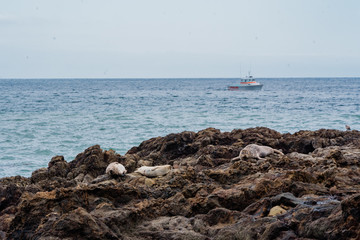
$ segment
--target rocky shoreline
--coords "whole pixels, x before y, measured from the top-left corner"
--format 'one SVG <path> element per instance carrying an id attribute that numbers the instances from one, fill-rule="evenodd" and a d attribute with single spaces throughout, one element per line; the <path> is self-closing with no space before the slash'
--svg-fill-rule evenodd
<path id="1" fill-rule="evenodd" d="M 282 134 L 267 128 L 260 127 L 242 130 L 237 129 L 227 133 L 211 128 L 196 132 L 184 132 L 150 139 L 131 149 L 123 156 L 111 150 L 103 150 L 97 145 L 88 148 L 69 163 L 61 156 L 53 157 L 47 167 L 35 170 L 30 178 L 17 176 L 0 179 L 0 238 L 5 239 L 274 239 L 360 239 L 360 132 L 322 129 L 317 131 L 302 131 L 292 134 Z M 254 143 L 281 150 L 285 155 L 273 154 L 261 159 L 251 159 L 232 161 L 246 145 Z M 170 164 L 173 168 L 166 176 L 150 178 L 134 172 L 138 167 L 163 165 Z M 127 168 L 126 176 L 113 177 L 105 174 L 105 169 L 112 162 L 119 162 Z"/>

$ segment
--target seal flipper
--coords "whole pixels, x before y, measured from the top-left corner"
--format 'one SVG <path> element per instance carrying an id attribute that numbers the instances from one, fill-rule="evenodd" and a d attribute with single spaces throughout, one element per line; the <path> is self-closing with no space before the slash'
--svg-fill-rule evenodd
<path id="1" fill-rule="evenodd" d="M 277 153 L 281 155 L 284 155 L 284 153 L 279 150 L 275 149 L 273 149 L 275 153 Z"/>

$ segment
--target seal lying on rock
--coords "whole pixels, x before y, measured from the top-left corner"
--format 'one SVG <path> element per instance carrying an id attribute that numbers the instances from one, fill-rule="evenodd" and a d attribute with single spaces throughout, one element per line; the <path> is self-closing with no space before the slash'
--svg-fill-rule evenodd
<path id="1" fill-rule="evenodd" d="M 134 172 L 136 172 L 148 177 L 154 177 L 166 175 L 171 169 L 171 165 L 162 165 L 158 166 L 143 166 L 139 168 Z"/>
<path id="2" fill-rule="evenodd" d="M 271 154 L 276 153 L 283 155 L 285 155 L 280 151 L 267 146 L 261 146 L 254 144 L 249 144 L 251 145 L 247 145 L 244 149 L 242 149 L 238 157 L 233 158 L 232 161 L 241 159 L 252 158 L 261 159 Z"/>
<path id="3" fill-rule="evenodd" d="M 106 174 L 113 176 L 124 176 L 127 171 L 123 165 L 117 162 L 113 162 L 109 164 L 106 169 Z"/>

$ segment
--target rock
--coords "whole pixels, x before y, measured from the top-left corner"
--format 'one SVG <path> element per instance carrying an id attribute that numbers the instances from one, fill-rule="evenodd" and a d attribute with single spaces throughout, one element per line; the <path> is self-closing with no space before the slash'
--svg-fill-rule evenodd
<path id="1" fill-rule="evenodd" d="M 267 128 L 258 127 L 247 129 L 236 129 L 230 132 L 222 132 L 218 129 L 210 128 L 195 132 L 188 131 L 150 139 L 130 149 L 123 157 L 112 150 L 104 150 L 95 145 L 86 149 L 72 161 L 68 162 L 61 156 L 53 157 L 47 167 L 34 171 L 30 178 L 14 177 L 0 179 L 0 239 L 178 239 L 360 239 L 360 194 L 360 133 L 356 131 L 343 131 L 322 129 L 315 131 L 302 131 L 292 134 L 283 134 Z M 271 155 L 259 160 L 254 159 L 231 161 L 248 144 L 256 144 L 281 149 L 285 155 Z M 149 178 L 133 171 L 141 166 L 171 165 L 173 169 L 161 177 Z M 129 172 L 123 178 L 113 178 L 105 174 L 106 167 L 113 162 L 121 163 Z"/>
<path id="2" fill-rule="evenodd" d="M 343 215 L 343 216 L 345 220 L 350 217 L 360 223 L 360 194 L 356 194 L 344 200 L 341 204 Z"/>
<path id="3" fill-rule="evenodd" d="M 106 174 L 102 175 L 101 175 L 91 181 L 91 184 L 94 184 L 108 180 L 110 180 L 110 176 Z"/>
<path id="4" fill-rule="evenodd" d="M 15 217 L 15 215 L 13 214 L 8 214 L 6 213 L 0 216 L 0 234 L 3 233 L 1 234 L 6 234 L 6 232 L 10 231 L 10 225 L 12 221 Z M 2 239 L 6 238 L 4 237 L 4 236 L 0 238 Z"/>
<path id="5" fill-rule="evenodd" d="M 269 213 L 268 216 L 271 217 L 272 217 L 284 214 L 285 212 L 286 214 L 286 210 L 279 206 L 274 206 L 276 207 L 271 208 Z"/>
<path id="6" fill-rule="evenodd" d="M 63 156 L 56 156 L 52 158 L 48 165 L 48 176 L 51 178 L 57 176 L 55 177 L 59 177 L 63 178 L 66 177 L 69 171 L 69 166 L 67 162 L 65 160 Z"/>
<path id="7" fill-rule="evenodd" d="M 85 174 L 84 173 L 80 173 L 77 177 L 74 178 L 75 181 L 78 182 L 78 183 L 83 181 L 85 176 Z"/>
<path id="8" fill-rule="evenodd" d="M 51 214 L 47 217 L 48 221 L 44 222 L 37 231 L 39 235 L 45 234 L 52 237 L 57 237 L 61 239 L 69 238 L 73 239 L 78 237 L 76 236 L 88 236 L 93 239 L 119 239 L 119 237 L 113 232 L 104 224 L 100 221 L 93 217 L 83 208 L 80 207 L 76 209 L 60 216 L 55 214 Z"/>
<path id="9" fill-rule="evenodd" d="M 82 182 L 83 183 L 88 184 L 92 182 L 93 181 L 93 177 L 89 174 L 86 174 L 83 179 Z"/>
<path id="10" fill-rule="evenodd" d="M 6 213 L 6 212 L 8 208 L 12 208 L 18 204 L 20 200 L 21 196 L 26 188 L 26 186 L 30 184 L 30 183 L 29 179 L 19 176 L 15 176 L 17 177 L 9 177 L 0 179 L 0 213 Z"/>
<path id="11" fill-rule="evenodd" d="M 149 187 L 153 186 L 155 183 L 155 181 L 151 179 L 147 178 L 145 180 L 145 185 Z"/>
<path id="12" fill-rule="evenodd" d="M 46 168 L 41 168 L 39 169 L 34 171 L 32 174 L 30 179 L 32 183 L 36 183 L 42 181 L 47 180 L 49 177 L 48 169 Z"/>
<path id="13" fill-rule="evenodd" d="M 178 216 L 172 217 L 162 217 L 158 218 L 138 227 L 138 232 L 136 233 L 137 239 L 184 239 L 205 240 L 209 238 L 207 236 L 194 231 L 192 224 L 190 220 L 184 217 Z"/>

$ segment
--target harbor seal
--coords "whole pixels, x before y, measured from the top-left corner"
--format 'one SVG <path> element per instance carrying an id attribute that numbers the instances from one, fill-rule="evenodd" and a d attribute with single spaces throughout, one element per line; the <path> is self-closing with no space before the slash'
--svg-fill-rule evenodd
<path id="1" fill-rule="evenodd" d="M 254 144 L 250 144 L 241 150 L 239 156 L 232 159 L 232 161 L 237 160 L 241 160 L 249 158 L 263 159 L 265 157 L 271 154 L 276 153 L 283 155 L 285 155 L 280 151 L 267 146 L 261 146 Z"/>
<path id="2" fill-rule="evenodd" d="M 159 166 L 143 166 L 139 168 L 134 172 L 136 172 L 148 177 L 156 177 L 166 175 L 171 169 L 172 168 L 171 165 L 161 165 Z"/>
<path id="3" fill-rule="evenodd" d="M 111 176 L 124 176 L 127 171 L 123 165 L 117 162 L 113 162 L 109 164 L 106 169 L 106 174 L 110 175 Z"/>

